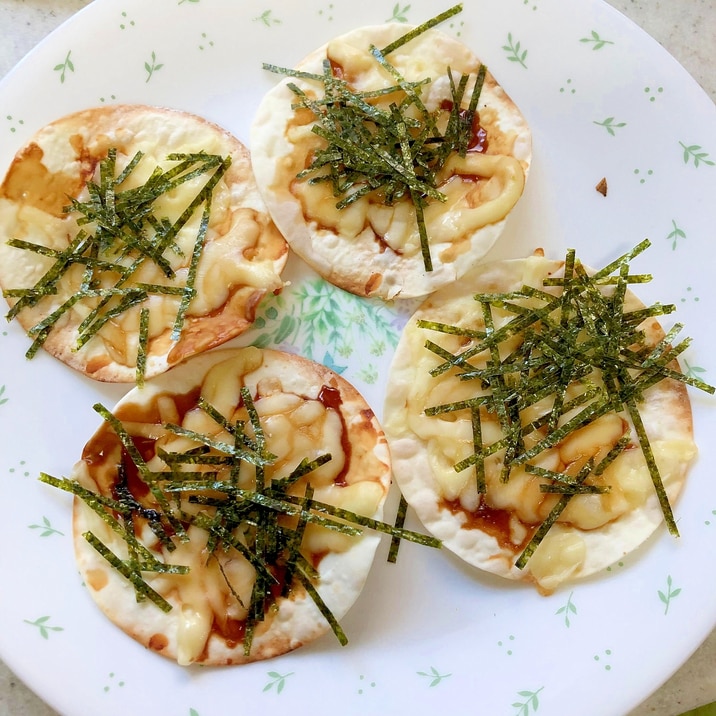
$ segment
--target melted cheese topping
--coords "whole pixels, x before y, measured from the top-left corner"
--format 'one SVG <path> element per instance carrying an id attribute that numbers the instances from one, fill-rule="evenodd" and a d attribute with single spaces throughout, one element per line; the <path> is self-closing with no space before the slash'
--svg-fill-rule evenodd
<path id="1" fill-rule="evenodd" d="M 535 530 L 547 518 L 561 496 L 541 492 L 540 485 L 552 482 L 529 472 L 522 466 L 513 467 L 507 483 L 500 478 L 506 450 L 499 450 L 485 460 L 486 493 L 478 494 L 474 467 L 457 472 L 454 466 L 474 454 L 473 429 L 470 410 L 455 411 L 432 416 L 425 415 L 425 408 L 471 399 L 480 393 L 474 381 L 459 381 L 452 370 L 433 377 L 429 372 L 444 360 L 425 348 L 425 340 L 434 336 L 417 327 L 413 318 L 402 336 L 400 371 L 390 376 L 401 385 L 387 401 L 384 425 L 395 455 L 408 454 L 402 440 L 417 438 L 424 449 L 430 474 L 422 488 L 434 492 L 435 508 L 447 519 L 450 514 L 466 529 L 484 529 L 498 541 L 497 553 L 503 550 L 513 559 L 521 553 Z M 590 476 L 590 484 L 609 487 L 608 492 L 573 496 L 524 568 L 544 592 L 550 592 L 565 580 L 581 573 L 588 563 L 588 534 L 610 529 L 610 525 L 645 508 L 649 500 L 654 500 L 654 485 L 642 451 L 634 442 L 610 464 L 600 477 Z M 636 433 L 626 413 L 607 413 L 584 427 L 569 434 L 560 443 L 538 454 L 530 463 L 547 470 L 575 476 L 590 458 L 597 465 L 626 434 L 636 441 Z M 690 435 L 690 417 L 677 427 L 665 414 L 658 385 L 646 393 L 646 408 L 639 408 L 650 436 L 650 443 L 667 493 L 672 494 L 680 487 L 684 472 L 697 453 Z M 489 269 L 476 290 L 454 291 L 450 300 L 440 300 L 437 306 L 418 310 L 419 318 L 480 331 L 484 326 L 475 314 L 473 294 L 477 291 L 500 293 L 518 289 L 524 284 L 539 285 L 552 264 L 539 259 L 520 262 L 521 276 L 503 275 L 494 270 L 495 282 Z M 495 444 L 504 437 L 497 415 L 481 409 L 482 444 Z M 468 350 L 473 343 L 464 337 L 441 334 L 438 343 L 452 354 Z M 551 410 L 551 398 L 546 398 L 520 414 L 524 426 Z M 421 453 L 412 453 L 404 466 L 395 465 L 396 478 L 404 491 L 410 467 Z M 472 558 L 488 571 L 502 561 L 494 553 L 489 559 L 475 550 Z M 542 432 L 525 437 L 525 450 L 544 437 Z M 514 317 L 506 312 L 495 320 L 495 331 Z M 570 386 L 565 397 L 565 403 L 586 389 Z M 581 410 L 582 406 L 564 414 L 556 427 L 561 426 Z M 586 379 L 596 385 L 604 385 L 596 370 Z M 498 571 L 516 579 L 521 575 L 501 565 Z M 470 361 L 477 369 L 486 365 L 478 356 Z M 424 499 L 411 484 L 409 491 L 420 501 Z M 507 354 L 516 346 L 507 344 L 503 348 Z M 480 514 L 490 514 L 481 522 Z M 503 283 L 513 277 L 514 284 Z"/>
<path id="2" fill-rule="evenodd" d="M 451 157 L 438 180 L 438 189 L 446 195 L 446 202 L 430 202 L 425 212 L 425 224 L 430 241 L 438 246 L 461 243 L 480 228 L 503 220 L 515 205 L 524 188 L 525 173 L 521 162 L 513 156 L 515 135 L 503 134 L 493 128 L 494 142 L 505 153 L 484 155 L 472 151 L 466 158 Z M 354 239 L 364 232 L 373 233 L 396 253 L 408 257 L 419 255 L 421 250 L 414 206 L 408 198 L 386 207 L 380 195 L 367 195 L 343 209 L 338 209 L 330 184 L 295 180 L 295 174 L 309 164 L 312 154 L 323 144 L 312 131 L 314 123 L 309 114 L 299 112 L 287 126 L 285 135 L 293 156 L 281 166 L 275 183 L 288 186 L 301 204 L 305 219 L 319 228 L 328 229 L 348 239 Z M 409 82 L 427 78 L 434 79 L 422 97 L 428 111 L 435 111 L 451 98 L 450 87 L 445 76 L 447 67 L 451 68 L 457 81 L 461 72 L 473 74 L 464 102 L 467 106 L 479 65 L 467 50 L 456 43 L 424 42 L 410 51 L 391 54 L 390 61 Z M 386 88 L 394 83 L 393 78 L 380 68 L 366 46 L 360 48 L 345 41 L 335 40 L 328 45 L 327 57 L 357 92 Z M 453 253 L 443 249 L 442 260 L 446 263 L 452 262 Z M 303 87 L 313 98 L 319 95 L 307 82 Z M 376 106 L 387 108 L 390 98 Z"/>
<path id="3" fill-rule="evenodd" d="M 386 205 L 383 190 L 371 191 L 338 210 L 331 182 L 311 183 L 312 173 L 299 180 L 296 176 L 311 166 L 316 152 L 327 145 L 313 130 L 316 117 L 309 108 L 295 109 L 296 97 L 287 84 L 292 81 L 307 97 L 319 99 L 324 95 L 324 84 L 301 77 L 286 78 L 266 94 L 259 105 L 251 129 L 252 161 L 257 181 L 273 218 L 294 250 L 327 280 L 354 294 L 388 299 L 424 296 L 464 275 L 498 241 L 508 216 L 522 194 L 531 161 L 531 132 L 524 117 L 493 76 L 487 71 L 477 107 L 478 127 L 473 123 L 475 144 L 465 158 L 450 158 L 436 177 L 436 188 L 446 200 L 431 199 L 425 202 L 424 218 L 433 270 L 426 271 L 413 201 L 408 195 Z M 467 110 L 481 62 L 463 43 L 433 29 L 414 38 L 386 58 L 408 82 L 422 83 L 416 90 L 428 111 L 437 114 L 438 130 L 443 133 L 453 98 L 448 70 L 457 87 L 463 74 L 469 77 L 459 111 Z M 378 91 L 395 85 L 395 78 L 375 61 L 369 47 L 385 47 L 410 29 L 394 23 L 356 29 L 315 50 L 295 67 L 300 72 L 322 74 L 325 61 L 354 91 Z M 402 101 L 403 95 L 391 94 L 369 100 L 382 109 Z M 405 109 L 406 114 L 418 111 L 412 106 Z"/>
<path id="4" fill-rule="evenodd" d="M 301 462 L 330 452 L 332 459 L 308 475 L 316 499 L 367 516 L 379 518 L 386 493 L 386 466 L 373 452 L 375 437 L 362 436 L 357 423 L 347 422 L 342 410 L 320 399 L 321 385 L 306 385 L 305 374 L 282 377 L 273 365 L 264 363 L 264 353 L 254 348 L 232 351 L 229 359 L 215 361 L 202 378 L 199 394 L 233 424 L 238 421 L 251 422 L 239 392 L 245 385 L 250 390 L 264 432 L 266 450 L 277 457 L 266 469 L 266 479 L 279 479 L 290 474 Z M 201 659 L 213 631 L 226 634 L 229 623 L 240 624 L 246 617 L 255 578 L 255 569 L 238 551 L 218 549 L 211 553 L 207 549 L 208 532 L 191 525 L 187 542 L 179 542 L 172 552 L 163 547 L 147 529 L 144 542 L 168 563 L 190 566 L 190 574 L 147 577 L 148 583 L 173 604 L 178 622 L 176 637 L 178 662 L 185 665 Z M 235 438 L 198 407 L 181 407 L 184 397 L 161 393 L 150 407 L 130 406 L 123 412 L 131 417 L 122 424 L 132 436 L 153 440 L 153 457 L 146 462 L 150 470 L 161 471 L 169 469 L 157 452 L 181 453 L 198 447 L 192 439 L 164 430 L 160 423 L 179 421 L 180 426 L 232 445 Z M 307 525 L 301 550 L 309 561 L 325 559 L 325 555 L 345 553 L 361 540 L 317 525 Z M 102 458 L 107 462 L 100 468 L 90 456 L 91 472 L 82 467 L 85 482 L 89 477 L 106 491 L 116 475 L 116 439 L 112 450 L 102 447 Z M 244 460 L 239 473 L 238 487 L 249 490 L 255 489 L 256 469 Z M 294 494 L 302 496 L 306 484 L 302 481 L 295 485 Z M 185 501 L 181 508 L 191 513 L 200 508 Z M 240 526 L 232 537 L 245 541 Z M 100 449 L 91 447 L 85 454 L 99 454 Z M 264 630 L 271 615 L 258 628 Z"/>
<path id="5" fill-rule="evenodd" d="M 143 185 L 157 167 L 167 170 L 177 163 L 165 159 L 169 153 L 204 153 L 232 157 L 234 164 L 213 189 L 209 226 L 194 285 L 196 292 L 186 313 L 186 326 L 220 311 L 237 291 L 275 291 L 282 286 L 276 263 L 285 252 L 283 241 L 265 211 L 250 174 L 247 157 L 236 150 L 240 145 L 216 126 L 188 115 L 151 110 L 139 111 L 118 109 L 116 118 L 108 107 L 105 113 L 70 116 L 42 130 L 16 158 L 0 190 L 0 227 L 6 236 L 58 250 L 64 249 L 79 230 L 75 214 L 63 214 L 68 194 L 82 201 L 89 199 L 85 184 L 109 148 L 117 148 L 117 175 L 138 151 L 144 156 L 118 191 Z M 140 304 L 111 319 L 83 349 L 87 364 L 107 353 L 116 364 L 133 368 L 136 364 Z M 184 287 L 203 212 L 201 206 L 176 236 L 176 249 L 165 251 L 164 256 L 177 276 L 169 279 L 155 262 L 146 258 L 126 286 L 142 283 Z M 0 243 L 0 280 L 4 288 L 28 288 L 34 286 L 54 263 L 54 259 L 8 245 Z M 156 351 L 164 351 L 180 305 L 180 296 L 152 295 L 144 305 L 150 309 L 149 338 Z M 154 216 L 174 222 L 181 216 L 214 172 L 208 172 L 183 183 L 156 199 Z M 85 266 L 74 264 L 58 284 L 58 292 L 44 299 L 37 308 L 25 310 L 19 315 L 26 328 L 45 317 L 80 290 Z M 74 305 L 57 324 L 57 330 L 70 330 L 88 316 L 99 299 L 85 299 Z M 105 277 L 105 288 L 113 285 L 115 278 Z M 129 265 L 133 259 L 128 257 L 119 263 Z M 91 232 L 91 225 L 81 228 Z"/>

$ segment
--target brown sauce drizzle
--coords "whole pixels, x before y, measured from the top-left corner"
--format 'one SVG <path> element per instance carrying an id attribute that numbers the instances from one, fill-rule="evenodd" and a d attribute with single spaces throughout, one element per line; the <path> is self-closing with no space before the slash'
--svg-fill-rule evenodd
<path id="1" fill-rule="evenodd" d="M 471 126 L 471 136 L 468 145 L 468 151 L 486 153 L 488 149 L 488 137 L 487 130 L 481 125 L 479 112 L 475 111 L 473 115 Z M 450 112 L 453 108 L 453 102 L 449 100 L 443 100 L 440 106 L 443 110 Z M 459 112 L 460 118 L 464 120 L 468 114 L 468 110 L 462 108 Z"/>
<path id="2" fill-rule="evenodd" d="M 240 619 L 227 618 L 222 621 L 217 620 L 215 616 L 212 625 L 211 632 L 221 638 L 229 648 L 234 648 L 243 642 L 245 637 L 247 623 L 247 619 Z"/>
<path id="3" fill-rule="evenodd" d="M 483 498 L 475 511 L 466 510 L 458 500 L 451 500 L 441 499 L 440 507 L 449 511 L 454 515 L 463 515 L 466 520 L 462 528 L 471 530 L 476 529 L 493 537 L 502 548 L 512 551 L 522 550 L 529 542 L 536 528 L 531 529 L 527 526 L 527 534 L 520 544 L 515 544 L 511 538 L 510 524 L 512 513 L 508 510 L 492 508 Z"/>
<path id="4" fill-rule="evenodd" d="M 329 60 L 331 71 L 332 76 L 338 79 L 345 79 L 345 74 L 344 69 L 342 65 L 336 62 L 332 58 L 328 57 Z"/>
<path id="5" fill-rule="evenodd" d="M 152 499 L 149 488 L 142 478 L 138 469 L 114 432 L 107 424 L 103 425 L 85 447 L 82 457 L 91 471 L 98 470 L 112 462 L 113 483 L 108 487 L 114 498 L 119 497 L 116 489 L 119 484 L 121 470 L 114 466 L 123 462 L 126 488 L 139 503 Z M 159 399 L 165 395 L 173 400 L 180 424 L 188 412 L 197 406 L 201 391 L 200 386 L 182 394 L 160 394 L 154 397 L 149 404 L 127 403 L 119 408 L 114 415 L 122 421 L 161 425 L 163 421 L 159 411 Z M 349 471 L 351 447 L 346 423 L 341 408 L 343 400 L 339 389 L 324 384 L 316 397 L 326 409 L 335 410 L 340 418 L 342 427 L 341 442 L 346 458 L 343 469 L 335 479 L 335 484 L 342 486 L 346 484 L 346 475 Z M 211 629 L 212 634 L 224 641 L 229 648 L 234 648 L 243 642 L 246 634 L 247 619 L 220 618 L 215 615 Z M 265 611 L 268 615 L 277 600 L 290 594 L 296 583 L 287 584 L 288 573 L 285 565 L 277 564 L 268 566 L 277 580 L 270 588 L 270 597 L 266 601 Z M 155 454 L 156 440 L 141 436 L 132 436 L 133 443 L 145 461 L 151 459 Z M 149 644 L 151 649 L 161 652 L 167 645 L 160 635 L 152 635 Z M 307 556 L 312 565 L 317 569 L 325 553 L 313 553 Z M 206 658 L 209 641 L 199 659 Z M 260 396 L 254 396 L 255 400 L 260 400 Z"/>
<path id="6" fill-rule="evenodd" d="M 344 465 L 341 471 L 334 479 L 334 484 L 341 486 L 347 485 L 346 476 L 349 472 L 351 456 L 351 444 L 348 435 L 348 430 L 341 407 L 343 402 L 340 391 L 336 388 L 323 385 L 318 395 L 318 400 L 323 404 L 325 408 L 334 410 L 339 416 L 341 423 L 341 444 L 345 457 Z"/>

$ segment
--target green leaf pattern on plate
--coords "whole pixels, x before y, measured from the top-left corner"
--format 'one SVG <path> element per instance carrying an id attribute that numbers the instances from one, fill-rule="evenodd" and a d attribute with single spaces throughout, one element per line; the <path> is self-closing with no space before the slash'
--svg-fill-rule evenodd
<path id="1" fill-rule="evenodd" d="M 51 616 L 47 615 L 38 618 L 33 621 L 29 620 L 24 620 L 25 623 L 37 628 L 41 637 L 46 640 L 49 638 L 51 632 L 59 632 L 64 631 L 63 627 L 56 626 L 49 623 Z"/>
<path id="2" fill-rule="evenodd" d="M 616 136 L 616 129 L 620 129 L 628 125 L 626 122 L 615 122 L 615 117 L 609 117 L 604 120 L 600 122 L 595 120 L 593 124 L 604 127 L 608 133 L 612 136 Z"/>
<path id="3" fill-rule="evenodd" d="M 591 45 L 591 49 L 595 51 L 603 49 L 605 46 L 615 44 L 612 41 L 602 38 L 596 30 L 592 30 L 589 37 L 580 38 L 579 42 Z"/>
<path id="4" fill-rule="evenodd" d="M 507 43 L 501 47 L 505 51 L 508 61 L 516 63 L 527 69 L 526 60 L 528 52 L 527 50 L 522 48 L 520 41 L 515 41 L 511 32 L 509 32 L 507 38 Z"/>
<path id="5" fill-rule="evenodd" d="M 681 592 L 681 588 L 674 587 L 672 577 L 673 576 L 669 575 L 667 577 L 665 590 L 658 590 L 658 596 L 660 600 L 664 605 L 664 616 L 668 615 L 672 600 L 679 596 Z"/>
<path id="6" fill-rule="evenodd" d="M 419 676 L 428 678 L 430 680 L 428 685 L 431 688 L 438 686 L 444 680 L 453 675 L 449 673 L 445 674 L 441 674 L 434 666 L 431 666 L 428 672 L 420 671 L 416 672 Z"/>
<path id="7" fill-rule="evenodd" d="M 269 671 L 267 674 L 270 679 L 264 687 L 263 692 L 275 691 L 276 694 L 281 694 L 285 687 L 287 679 L 295 673 L 293 672 L 289 672 L 285 674 L 282 674 L 276 671 Z"/>
<path id="8" fill-rule="evenodd" d="M 411 7 L 410 4 L 402 5 L 402 7 L 400 3 L 395 3 L 392 13 L 390 17 L 386 19 L 386 22 L 395 22 L 408 23 L 408 13 Z"/>
<path id="9" fill-rule="evenodd" d="M 679 143 L 683 151 L 683 160 L 685 164 L 693 163 L 693 166 L 699 168 L 701 165 L 712 166 L 716 165 L 714 161 L 709 158 L 709 153 L 703 150 L 703 148 L 697 144 L 688 145 L 680 140 Z"/>
<path id="10" fill-rule="evenodd" d="M 161 70 L 165 64 L 157 62 L 157 59 L 155 51 L 151 51 L 151 61 L 144 62 L 144 68 L 147 74 L 145 82 L 149 82 L 156 71 Z"/>
<path id="11" fill-rule="evenodd" d="M 66 55 L 62 62 L 54 66 L 53 70 L 60 73 L 59 78 L 61 83 L 65 82 L 67 70 L 68 71 L 75 73 L 75 68 L 73 63 L 71 59 L 71 50 L 69 50 Z"/>
<path id="12" fill-rule="evenodd" d="M 684 366 L 684 370 L 685 374 L 691 377 L 696 378 L 703 378 L 703 374 L 707 372 L 704 368 L 690 364 L 688 360 L 683 360 Z"/>
<path id="13" fill-rule="evenodd" d="M 283 22 L 279 18 L 275 17 L 272 10 L 270 9 L 265 11 L 260 15 L 254 18 L 253 17 L 254 22 L 259 22 L 263 23 L 266 27 L 270 27 L 275 25 L 279 25 Z"/>
<path id="14" fill-rule="evenodd" d="M 525 700 L 521 701 L 516 701 L 511 704 L 516 709 L 515 716 L 530 716 L 530 714 L 538 711 L 540 705 L 538 696 L 545 687 L 541 687 L 535 691 L 522 690 L 518 692 L 518 696 Z"/>
<path id="15" fill-rule="evenodd" d="M 280 295 L 270 298 L 263 304 L 254 325 L 260 334 L 251 342 L 258 347 L 284 347 L 300 345 L 303 356 L 324 363 L 338 373 L 343 373 L 347 367 L 340 362 L 359 352 L 361 365 L 359 373 L 365 383 L 374 384 L 379 376 L 375 360 L 398 345 L 400 318 L 383 302 L 361 299 L 336 287 L 319 277 L 289 289 Z"/>
<path id="16" fill-rule="evenodd" d="M 30 529 L 37 530 L 41 530 L 39 537 L 47 537 L 53 535 L 64 536 L 63 532 L 53 527 L 51 521 L 44 515 L 42 519 L 42 524 L 32 524 L 27 527 Z"/>
<path id="17" fill-rule="evenodd" d="M 563 615 L 563 620 L 566 627 L 568 628 L 571 626 L 570 615 L 577 615 L 577 609 L 572 599 L 574 592 L 570 592 L 569 596 L 566 603 L 555 612 L 556 615 Z"/>
<path id="18" fill-rule="evenodd" d="M 672 250 L 676 250 L 678 243 L 680 239 L 686 239 L 686 235 L 685 231 L 678 226 L 676 221 L 672 219 L 672 224 L 671 231 L 667 234 L 666 239 L 672 242 Z"/>

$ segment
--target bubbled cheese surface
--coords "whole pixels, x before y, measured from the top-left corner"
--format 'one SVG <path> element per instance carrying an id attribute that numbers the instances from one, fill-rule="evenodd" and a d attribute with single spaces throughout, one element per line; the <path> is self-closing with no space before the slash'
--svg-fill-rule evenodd
<path id="1" fill-rule="evenodd" d="M 560 270 L 562 263 L 538 257 L 486 264 L 457 285 L 438 292 L 420 306 L 405 329 L 391 369 L 383 422 L 390 443 L 396 481 L 426 527 L 462 558 L 479 568 L 512 579 L 532 581 L 542 592 L 551 592 L 564 582 L 602 570 L 646 540 L 663 520 L 652 479 L 629 418 L 623 413 L 609 413 L 569 435 L 553 447 L 542 451 L 531 463 L 546 470 L 575 475 L 589 457 L 598 464 L 625 434 L 631 436 L 632 445 L 607 467 L 598 484 L 609 486 L 606 493 L 573 496 L 522 571 L 513 565 L 539 525 L 548 517 L 560 496 L 540 491 L 544 478 L 527 472 L 522 465 L 513 468 L 507 483 L 500 478 L 506 450 L 499 450 L 485 460 L 486 493 L 478 495 L 474 469 L 456 471 L 455 465 L 475 453 L 470 410 L 426 416 L 425 408 L 470 399 L 479 393 L 474 381 L 458 381 L 451 370 L 434 377 L 429 372 L 444 360 L 425 348 L 425 341 L 438 335 L 416 326 L 419 319 L 480 330 L 480 319 L 476 318 L 474 296 L 479 293 L 507 293 L 529 285 L 542 288 L 542 280 Z M 693 440 L 690 407 L 684 384 L 667 379 L 647 390 L 639 409 L 668 497 L 676 499 L 697 449 Z M 481 412 L 482 445 L 495 444 L 504 436 L 496 414 Z M 470 347 L 466 338 L 440 334 L 439 344 L 453 354 Z M 544 400 L 520 415 L 525 425 L 550 409 Z M 645 327 L 649 340 L 656 342 L 664 333 L 655 321 Z M 596 372 L 588 378 L 597 385 L 602 379 Z M 574 414 L 566 412 L 558 427 Z M 639 302 L 631 295 L 632 311 Z M 566 401 L 577 395 L 568 393 Z"/>
<path id="2" fill-rule="evenodd" d="M 192 404 L 201 396 L 230 421 L 250 421 L 239 396 L 242 386 L 250 389 L 266 441 L 266 450 L 277 457 L 266 469 L 266 478 L 279 479 L 291 473 L 301 461 L 329 453 L 333 458 L 309 475 L 315 499 L 379 520 L 390 480 L 386 442 L 370 409 L 351 386 L 326 368 L 289 354 L 249 348 L 217 351 L 200 356 L 124 399 L 114 411 L 131 435 L 154 441 L 149 470 L 167 470 L 158 451 L 184 452 L 198 446 L 192 439 L 164 431 L 158 423 L 180 421 L 181 426 L 221 442 L 235 439 L 198 407 L 185 408 L 183 396 L 198 389 Z M 207 532 L 193 525 L 189 529 L 189 542 L 178 542 L 175 551 L 168 551 L 147 533 L 145 542 L 164 562 L 191 567 L 188 575 L 149 576 L 146 581 L 174 606 L 167 615 L 151 604 L 137 603 L 131 587 L 85 544 L 82 535 L 89 527 L 118 550 L 127 551 L 104 522 L 79 501 L 75 505 L 75 543 L 80 570 L 86 575 L 92 596 L 110 619 L 143 644 L 182 663 L 241 663 L 277 655 L 318 637 L 330 627 L 301 586 L 295 586 L 286 598 L 280 598 L 257 628 L 250 657 L 244 657 L 242 641 L 234 635 L 246 617 L 255 578 L 255 568 L 236 550 L 219 550 L 210 555 L 207 546 Z M 315 586 L 337 619 L 343 615 L 360 593 L 377 545 L 376 536 L 353 537 L 308 524 L 301 549 L 307 559 L 318 563 L 319 579 Z M 85 448 L 84 459 L 77 464 L 74 476 L 83 484 L 105 494 L 113 489 L 119 445 L 104 426 Z M 256 470 L 252 464 L 243 461 L 238 479 L 240 489 L 255 490 Z M 341 391 L 340 409 L 320 398 L 325 387 Z M 198 509 L 185 503 L 184 510 Z"/>
<path id="3" fill-rule="evenodd" d="M 18 239 L 62 252 L 81 230 L 95 231 L 94 224 L 78 226 L 78 212 L 64 212 L 70 197 L 88 201 L 87 180 L 99 182 L 98 165 L 111 147 L 117 154 L 117 176 L 139 151 L 143 158 L 119 189 L 141 187 L 156 168 L 169 169 L 177 163 L 166 159 L 171 153 L 206 153 L 231 158 L 231 166 L 213 190 L 206 238 L 193 287 L 197 290 L 189 305 L 179 341 L 171 337 L 181 298 L 170 294 L 151 295 L 147 301 L 112 318 L 82 349 L 76 350 L 77 327 L 90 313 L 99 299 L 81 300 L 62 316 L 44 345 L 49 352 L 95 379 L 126 382 L 134 380 L 138 345 L 139 312 L 142 306 L 149 308 L 149 338 L 146 376 L 156 375 L 186 357 L 221 343 L 245 330 L 252 323 L 256 306 L 265 293 L 279 290 L 283 285 L 280 275 L 287 257 L 287 245 L 271 221 L 255 185 L 247 149 L 226 131 L 203 119 L 187 113 L 151 107 L 119 105 L 86 110 L 62 118 L 41 129 L 16 156 L 0 188 L 0 284 L 3 289 L 32 288 L 54 264 L 54 258 L 7 245 L 7 239 Z M 154 261 L 145 260 L 125 285 L 150 284 L 184 287 L 199 231 L 203 210 L 195 211 L 176 237 L 176 248 L 163 253 L 176 275 L 168 278 Z M 23 309 L 17 318 L 26 330 L 45 318 L 81 289 L 85 265 L 74 263 L 58 284 L 58 290 L 33 307 Z M 152 211 L 157 219 L 176 222 L 211 176 L 206 174 L 189 180 L 157 198 Z M 118 277 L 104 277 L 104 288 L 111 287 Z M 118 262 L 129 265 L 131 257 Z"/>

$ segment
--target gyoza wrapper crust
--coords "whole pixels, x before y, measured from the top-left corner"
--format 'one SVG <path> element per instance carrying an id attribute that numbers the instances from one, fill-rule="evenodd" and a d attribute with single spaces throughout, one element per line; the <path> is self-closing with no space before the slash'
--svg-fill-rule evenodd
<path id="1" fill-rule="evenodd" d="M 138 601 L 133 586 L 109 565 L 82 535 L 90 529 L 115 553 L 122 554 L 124 544 L 80 498 L 74 498 L 73 535 L 78 568 L 94 601 L 108 618 L 127 634 L 144 646 L 171 659 L 177 659 L 179 647 L 178 634 L 183 604 L 177 591 L 162 594 L 173 607 L 167 614 L 148 601 Z M 279 375 L 285 390 L 315 398 L 324 386 L 338 388 L 342 402 L 340 409 L 351 441 L 371 445 L 368 458 L 365 452 L 357 451 L 351 459 L 379 466 L 379 472 L 364 476 L 382 486 L 383 496 L 372 518 L 380 519 L 391 479 L 387 444 L 376 418 L 356 389 L 328 368 L 298 356 L 270 350 L 262 350 L 261 376 Z M 213 631 L 201 654 L 192 662 L 206 665 L 236 665 L 270 658 L 286 653 L 314 640 L 330 631 L 330 626 L 304 588 L 295 582 L 287 597 L 279 597 L 256 628 L 250 654 L 245 656 L 243 641 L 226 638 Z M 357 599 L 364 586 L 380 537 L 367 531 L 344 552 L 329 552 L 322 556 L 318 567 L 319 577 L 316 588 L 335 618 L 340 620 Z M 144 388 L 133 390 L 117 404 L 113 412 L 121 416 L 123 407 L 145 404 L 158 394 L 181 395 L 193 390 L 212 367 L 227 360 L 240 364 L 241 349 L 219 349 L 193 358 L 147 384 Z M 90 464 L 80 460 L 73 470 L 72 477 L 89 489 L 99 491 Z M 350 469 L 360 471 L 357 464 Z"/>
<path id="2" fill-rule="evenodd" d="M 461 237 L 459 211 L 446 211 L 442 220 L 456 227 L 443 243 L 429 240 L 433 271 L 426 271 L 421 254 L 398 254 L 380 242 L 371 231 L 363 231 L 358 237 L 347 237 L 306 217 L 292 187 L 296 173 L 306 167 L 296 164 L 300 159 L 286 135 L 287 126 L 294 117 L 292 106 L 298 98 L 286 85 L 291 81 L 303 89 L 312 86 L 304 80 L 291 77 L 283 80 L 265 95 L 256 113 L 251 130 L 252 161 L 258 185 L 273 218 L 295 252 L 330 282 L 357 295 L 391 298 L 407 298 L 426 295 L 460 277 L 490 249 L 502 234 L 509 214 Z M 502 154 L 518 159 L 525 179 L 531 163 L 531 131 L 519 109 L 488 70 L 478 104 L 482 126 L 488 131 L 488 156 Z M 408 80 L 425 80 L 421 57 L 439 58 L 445 63 L 438 76 L 431 76 L 432 83 L 445 79 L 448 62 L 453 74 L 478 72 L 480 61 L 464 44 L 437 30 L 429 30 L 385 58 L 403 72 Z M 295 66 L 297 70 L 322 74 L 322 64 L 330 47 L 343 45 L 365 51 L 372 44 L 381 49 L 410 30 L 410 26 L 393 23 L 356 29 L 315 50 Z M 383 74 L 381 87 L 393 84 L 393 79 Z M 414 62 L 416 66 L 407 70 L 404 62 Z M 339 201 L 328 196 L 325 201 Z"/>
<path id="3" fill-rule="evenodd" d="M 419 307 L 406 326 L 390 369 L 383 423 L 389 442 L 395 479 L 405 497 L 428 531 L 443 542 L 444 546 L 473 566 L 504 578 L 534 582 L 540 591 L 548 593 L 558 587 L 561 580 L 546 580 L 541 583 L 530 573 L 530 561 L 523 570 L 514 566 L 522 547 L 509 548 L 487 532 L 465 526 L 465 514 L 446 508 L 428 461 L 426 442 L 408 426 L 407 402 L 419 378 L 439 362 L 424 346 L 426 338 L 435 339 L 436 334 L 417 327 L 417 320 L 456 323 L 475 294 L 516 292 L 525 284 L 540 287 L 543 278 L 558 275 L 564 263 L 536 256 L 531 258 L 488 263 L 472 272 L 461 281 L 434 294 Z M 691 460 L 696 456 L 690 402 L 685 385 L 677 380 L 665 379 L 645 392 L 645 399 L 638 407 L 652 446 L 664 441 L 666 453 L 656 456 L 669 501 L 673 505 L 683 487 Z M 581 529 L 569 524 L 559 525 L 561 531 L 578 535 L 585 543 L 586 555 L 579 569 L 569 576 L 569 581 L 593 575 L 621 559 L 644 543 L 665 520 L 655 490 L 651 491 L 642 505 L 596 529 Z M 665 335 L 657 321 L 653 320 L 644 325 L 648 342 L 655 344 Z M 643 304 L 628 290 L 629 311 L 637 309 Z M 669 455 L 669 447 L 679 451 Z"/>
<path id="4" fill-rule="evenodd" d="M 73 240 L 80 228 L 92 233 L 92 226 L 77 226 L 77 212 L 64 213 L 71 197 L 87 200 L 86 182 L 97 181 L 96 168 L 111 147 L 117 150 L 117 172 L 141 149 L 146 154 L 138 166 L 139 172 L 150 172 L 154 160 L 171 167 L 165 160 L 170 153 L 213 153 L 230 158 L 231 164 L 213 193 L 208 229 L 198 268 L 197 288 L 205 285 L 224 294 L 208 305 L 208 294 L 199 290 L 184 319 L 179 340 L 172 339 L 172 321 L 177 312 L 178 298 L 153 294 L 149 302 L 152 331 L 147 345 L 145 378 L 160 374 L 187 357 L 221 344 L 246 330 L 254 320 L 257 305 L 266 293 L 282 289 L 281 275 L 289 249 L 268 215 L 253 176 L 248 149 L 226 130 L 201 117 L 179 110 L 141 105 L 117 105 L 92 108 L 69 114 L 41 128 L 17 153 L 0 188 L 0 285 L 4 290 L 32 287 L 54 261 L 33 252 L 8 246 L 8 239 L 20 239 L 61 250 Z M 57 322 L 42 346 L 46 351 L 73 368 L 100 382 L 133 382 L 137 378 L 136 367 L 139 319 L 124 331 L 128 356 L 102 332 L 77 351 L 77 329 L 85 315 L 71 309 Z M 77 286 L 68 286 L 60 280 L 61 292 L 19 312 L 17 320 L 27 331 L 75 293 Z M 192 247 L 188 248 L 174 285 L 184 286 Z M 159 333 L 156 327 L 160 313 L 166 313 L 166 328 Z M 189 224 L 196 228 L 202 213 L 200 207 Z M 142 280 L 149 274 L 140 269 Z M 11 307 L 17 299 L 8 298 Z"/>

